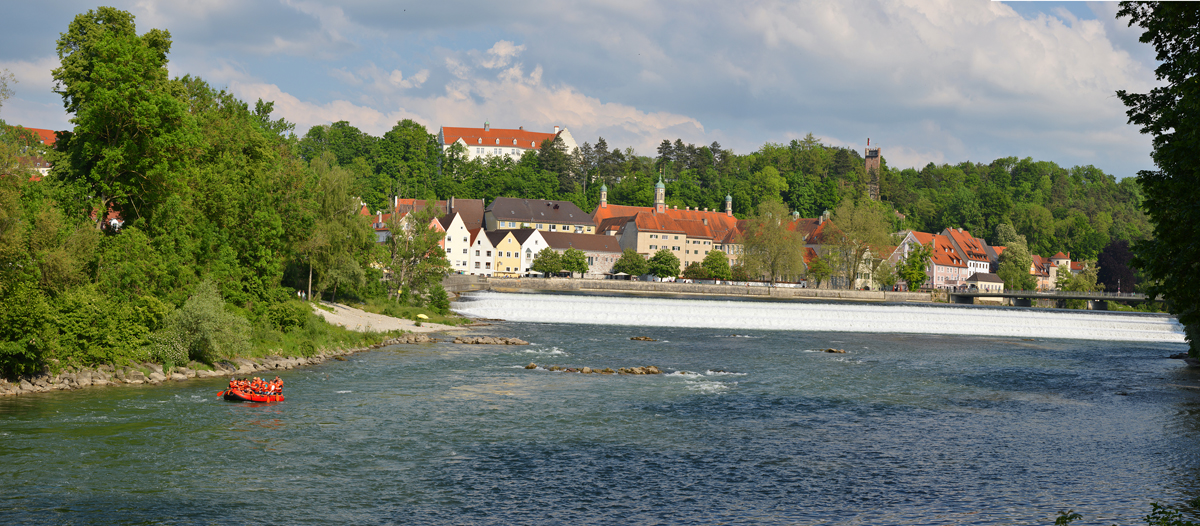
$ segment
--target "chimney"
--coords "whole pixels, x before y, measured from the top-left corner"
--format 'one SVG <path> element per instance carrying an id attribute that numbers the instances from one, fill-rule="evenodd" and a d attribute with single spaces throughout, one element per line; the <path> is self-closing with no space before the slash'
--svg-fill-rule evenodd
<path id="1" fill-rule="evenodd" d="M 454 212 L 455 202 L 454 203 L 455 199 L 453 196 L 449 197 L 448 206 L 448 213 L 452 213 Z"/>
<path id="2" fill-rule="evenodd" d="M 484 126 L 484 131 L 489 131 L 490 129 L 490 125 L 486 120 Z"/>
<path id="3" fill-rule="evenodd" d="M 702 218 L 702 224 L 706 226 L 708 225 L 708 221 L 707 218 Z"/>
<path id="4" fill-rule="evenodd" d="M 523 131 L 523 126 L 519 126 L 518 130 L 519 129 L 521 131 Z"/>
<path id="5" fill-rule="evenodd" d="M 555 135 L 557 135 L 558 134 L 560 129 L 559 126 L 554 126 L 553 129 Z"/>

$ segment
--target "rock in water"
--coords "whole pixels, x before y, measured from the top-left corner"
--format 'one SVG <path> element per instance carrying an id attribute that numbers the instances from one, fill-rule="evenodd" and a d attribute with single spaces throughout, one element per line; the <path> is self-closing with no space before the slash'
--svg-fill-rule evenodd
<path id="1" fill-rule="evenodd" d="M 537 367 L 535 363 L 531 363 L 524 367 L 524 368 L 528 370 L 536 369 Z"/>
<path id="2" fill-rule="evenodd" d="M 658 341 L 652 338 L 644 336 L 637 336 L 629 338 L 634 341 L 645 341 L 653 342 Z"/>

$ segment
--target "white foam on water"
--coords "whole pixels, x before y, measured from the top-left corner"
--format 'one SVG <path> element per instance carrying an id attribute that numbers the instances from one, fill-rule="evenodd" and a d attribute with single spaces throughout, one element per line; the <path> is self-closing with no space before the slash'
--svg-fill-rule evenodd
<path id="1" fill-rule="evenodd" d="M 707 370 L 704 375 L 713 376 L 746 376 L 748 373 L 743 373 L 724 371 L 719 371 Z"/>
<path id="2" fill-rule="evenodd" d="M 510 321 L 527 322 L 751 330 L 934 334 L 1029 338 L 1046 338 L 1184 343 L 1183 327 L 1172 316 L 1049 309 L 947 307 L 886 304 L 861 304 L 743 301 L 505 293 L 487 291 L 469 294 L 470 301 L 456 302 L 456 311 L 471 317 L 504 318 Z"/>
<path id="3" fill-rule="evenodd" d="M 702 392 L 703 393 L 716 393 L 725 391 L 738 384 L 735 382 L 728 383 L 715 381 L 688 381 L 686 383 L 689 390 Z"/>
<path id="4" fill-rule="evenodd" d="M 346 394 L 351 393 L 354 391 L 346 390 L 342 390 L 340 391 L 335 391 L 336 394 Z"/>
<path id="5" fill-rule="evenodd" d="M 550 356 L 567 356 L 568 353 L 557 347 L 552 347 L 548 349 L 539 348 L 527 349 L 520 352 L 523 354 L 532 354 Z"/>

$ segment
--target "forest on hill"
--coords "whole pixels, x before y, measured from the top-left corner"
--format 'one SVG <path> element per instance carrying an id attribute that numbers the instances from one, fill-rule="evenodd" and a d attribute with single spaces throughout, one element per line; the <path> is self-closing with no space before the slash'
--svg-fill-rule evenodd
<path id="1" fill-rule="evenodd" d="M 640 155 L 631 148 L 610 147 L 602 136 L 568 153 L 559 141 L 546 143 L 516 160 L 503 155 L 465 160 L 464 152 L 453 149 L 443 152 L 434 133 L 407 119 L 379 138 L 369 135 L 344 121 L 312 128 L 297 141 L 297 155 L 309 161 L 328 151 L 354 176 L 354 190 L 372 210 L 385 210 L 391 195 L 431 199 L 517 197 L 568 200 L 591 212 L 598 204 L 601 184 L 607 185 L 611 204 L 652 206 L 654 186 L 661 174 L 666 184 L 668 206 L 722 209 L 726 195 L 732 196 L 735 215 L 746 218 L 764 201 L 777 200 L 807 218 L 835 208 L 844 198 L 865 199 L 869 182 L 862 156 L 856 150 L 825 145 L 811 134 L 786 144 L 768 143 L 753 152 L 738 154 L 715 143 L 698 146 L 664 139 L 654 157 Z M 1025 238 L 1032 253 L 1049 256 L 1061 251 L 1078 260 L 1094 260 L 1111 241 L 1137 242 L 1151 233 L 1136 178 L 1117 179 L 1092 166 L 1061 167 L 1052 162 L 1006 157 L 987 163 L 929 164 L 922 168 L 893 169 L 883 158 L 878 176 L 881 204 L 897 213 L 893 228 L 935 232 L 960 227 L 991 241 L 999 224 L 1010 224 Z"/>

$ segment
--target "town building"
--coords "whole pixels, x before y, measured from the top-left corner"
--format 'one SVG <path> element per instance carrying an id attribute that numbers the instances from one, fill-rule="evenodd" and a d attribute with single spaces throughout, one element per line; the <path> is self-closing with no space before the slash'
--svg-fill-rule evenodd
<path id="1" fill-rule="evenodd" d="M 512 231 L 514 239 L 520 244 L 521 256 L 518 267 L 521 275 L 529 275 L 533 261 L 538 253 L 548 246 L 540 231 L 535 229 L 520 229 Z"/>
<path id="2" fill-rule="evenodd" d="M 977 272 L 968 277 L 964 282 L 969 289 L 973 289 L 982 292 L 1004 292 L 1004 281 L 995 274 L 986 272 Z"/>
<path id="3" fill-rule="evenodd" d="M 586 234 L 596 234 L 596 224 L 591 217 L 569 201 L 557 201 L 538 199 L 522 199 L 497 197 L 484 212 L 484 227 L 489 231 L 505 229 L 533 229 L 550 232 L 566 232 Z"/>
<path id="4" fill-rule="evenodd" d="M 485 232 L 489 242 L 495 249 L 495 256 L 493 260 L 493 275 L 497 277 L 518 277 L 522 274 L 520 269 L 521 257 L 521 243 L 516 240 L 513 230 L 497 230 Z"/>
<path id="5" fill-rule="evenodd" d="M 630 249 L 647 256 L 651 256 L 660 249 L 668 249 L 680 259 L 682 269 L 692 262 L 702 262 L 705 256 L 713 250 L 723 250 L 732 264 L 736 264 L 742 253 L 739 223 L 732 213 L 732 197 L 726 196 L 724 212 L 709 209 L 668 207 L 665 202 L 665 184 L 660 180 L 656 185 L 654 207 L 642 207 L 608 204 L 607 199 L 607 186 L 602 184 L 600 203 L 591 216 L 601 234 L 616 237 L 622 249 Z"/>
<path id="6" fill-rule="evenodd" d="M 454 212 L 437 219 L 445 234 L 443 247 L 446 252 L 446 257 L 450 264 L 452 271 L 458 273 L 468 273 L 470 269 L 470 259 L 469 250 L 472 246 L 470 233 L 462 219 L 461 214 Z"/>
<path id="7" fill-rule="evenodd" d="M 916 244 L 932 247 L 931 257 L 926 269 L 928 278 L 923 287 L 946 289 L 956 289 L 965 285 L 965 280 L 969 277 L 970 269 L 966 260 L 959 256 L 949 236 L 915 231 L 908 231 L 888 259 L 895 266 L 906 260 Z"/>
<path id="8" fill-rule="evenodd" d="M 578 145 L 567 129 L 555 126 L 552 133 L 527 131 L 522 126 L 517 129 L 494 129 L 485 121 L 483 128 L 443 127 L 439 130 L 438 141 L 444 151 L 458 144 L 465 148 L 467 160 L 490 156 L 505 156 L 518 161 L 527 151 L 539 150 L 543 141 L 561 138 L 567 153 L 572 152 Z"/>
<path id="9" fill-rule="evenodd" d="M 493 275 L 493 266 L 495 258 L 493 252 L 495 250 L 485 230 L 481 228 L 469 230 L 471 247 L 469 255 L 470 257 L 470 274 L 476 275 L 489 276 Z"/>
<path id="10" fill-rule="evenodd" d="M 966 262 L 968 269 L 966 278 L 977 272 L 989 272 L 991 268 L 991 259 L 987 250 L 986 241 L 972 236 L 969 231 L 965 231 L 961 228 L 947 228 L 941 234 L 947 237 L 959 258 Z"/>
<path id="11" fill-rule="evenodd" d="M 540 232 L 547 246 L 560 253 L 572 248 L 583 251 L 587 260 L 588 270 L 582 277 L 587 278 L 601 278 L 606 274 L 611 273 L 612 266 L 621 256 L 623 251 L 615 236 L 611 236 L 591 234 L 579 234 L 556 232 Z"/>

